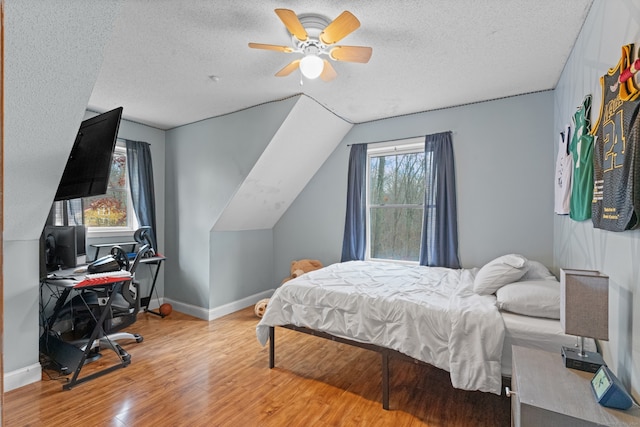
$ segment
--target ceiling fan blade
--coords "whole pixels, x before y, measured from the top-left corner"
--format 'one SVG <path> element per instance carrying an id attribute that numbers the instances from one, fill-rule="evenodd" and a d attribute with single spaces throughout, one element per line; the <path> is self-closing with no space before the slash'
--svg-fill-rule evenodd
<path id="1" fill-rule="evenodd" d="M 330 81 L 336 78 L 337 74 L 335 70 L 328 60 L 324 59 L 326 60 L 323 60 L 324 64 L 324 67 L 322 72 L 320 76 L 321 79 L 326 82 Z"/>
<path id="2" fill-rule="evenodd" d="M 280 77 L 287 76 L 299 67 L 300 61 L 299 59 L 298 59 L 291 62 L 275 74 L 275 76 Z"/>
<path id="3" fill-rule="evenodd" d="M 327 45 L 334 44 L 355 30 L 360 27 L 360 22 L 350 11 L 344 11 L 323 30 L 319 37 L 322 42 Z"/>
<path id="4" fill-rule="evenodd" d="M 270 50 L 278 51 L 288 53 L 293 52 L 293 49 L 291 47 L 276 45 L 267 44 L 255 43 L 250 42 L 248 45 L 251 48 Z"/>
<path id="5" fill-rule="evenodd" d="M 330 55 L 332 59 L 339 61 L 343 61 L 364 63 L 368 62 L 372 54 L 372 47 L 352 46 L 336 46 L 330 50 Z"/>
<path id="6" fill-rule="evenodd" d="M 275 12 L 284 24 L 290 33 L 294 36 L 301 41 L 306 41 L 308 37 L 306 30 L 300 22 L 296 14 L 292 10 L 286 9 L 275 9 Z"/>

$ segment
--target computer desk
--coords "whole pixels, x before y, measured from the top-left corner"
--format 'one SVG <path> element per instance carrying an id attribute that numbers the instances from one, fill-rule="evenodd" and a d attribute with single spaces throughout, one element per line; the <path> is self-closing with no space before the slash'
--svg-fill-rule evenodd
<path id="1" fill-rule="evenodd" d="M 144 308 L 144 311 L 152 314 L 160 316 L 164 318 L 166 316 L 159 312 L 149 309 L 149 305 L 151 300 L 152 295 L 155 289 L 156 283 L 157 278 L 162 264 L 166 257 L 158 253 L 156 253 L 153 257 L 143 258 L 139 261 L 143 264 L 148 264 L 155 265 L 155 271 L 153 272 L 153 276 L 149 293 L 147 297 L 141 298 L 141 307 Z"/>
<path id="2" fill-rule="evenodd" d="M 157 279 L 162 262 L 167 258 L 157 252 L 153 257 L 142 258 L 140 262 L 146 264 L 151 264 L 156 266 L 153 276 L 150 290 L 148 296 L 141 299 L 141 306 L 144 310 L 144 311 L 164 318 L 166 316 L 157 311 L 149 309 L 149 305 L 155 288 Z M 131 252 L 133 252 L 138 242 L 134 241 L 129 241 L 125 242 L 106 243 L 94 244 L 89 245 L 96 249 L 94 259 L 99 259 L 99 254 L 102 248 L 110 248 L 114 246 L 120 246 L 122 247 L 131 246 Z"/>
<path id="3" fill-rule="evenodd" d="M 63 357 L 73 365 L 73 375 L 70 381 L 62 386 L 63 390 L 69 390 L 76 385 L 88 381 L 129 365 L 131 360 L 130 355 L 120 346 L 109 341 L 111 349 L 118 355 L 119 362 L 79 379 L 80 373 L 95 343 L 107 336 L 103 328 L 104 323 L 110 313 L 110 309 L 114 298 L 124 284 L 128 282 L 131 278 L 112 276 L 108 276 L 97 279 L 85 279 L 83 274 L 74 275 L 72 270 L 60 271 L 42 281 L 46 284 L 62 289 L 54 308 L 53 314 L 47 320 L 47 327 L 41 339 L 45 339 L 48 351 L 50 343 L 55 352 L 60 352 L 58 357 Z M 99 288 L 110 288 L 109 298 L 101 308 L 99 318 L 93 318 L 96 323 L 83 350 L 48 333 L 53 326 L 72 291 Z M 55 361 L 60 363 L 60 359 Z"/>

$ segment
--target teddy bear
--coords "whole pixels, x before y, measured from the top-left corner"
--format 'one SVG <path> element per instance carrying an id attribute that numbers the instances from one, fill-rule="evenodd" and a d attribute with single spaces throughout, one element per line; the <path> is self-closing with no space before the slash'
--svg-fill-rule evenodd
<path id="1" fill-rule="evenodd" d="M 295 260 L 291 262 L 290 272 L 290 276 L 283 280 L 282 284 L 307 272 L 319 269 L 323 267 L 322 263 L 319 260 L 304 259 L 300 260 Z M 254 312 L 257 317 L 262 317 L 266 310 L 269 298 L 258 301 L 254 307 Z"/>
<path id="2" fill-rule="evenodd" d="M 305 273 L 319 269 L 323 267 L 322 263 L 318 260 L 306 259 L 300 260 L 295 260 L 291 262 L 290 276 L 284 279 L 282 283 L 284 283 Z"/>

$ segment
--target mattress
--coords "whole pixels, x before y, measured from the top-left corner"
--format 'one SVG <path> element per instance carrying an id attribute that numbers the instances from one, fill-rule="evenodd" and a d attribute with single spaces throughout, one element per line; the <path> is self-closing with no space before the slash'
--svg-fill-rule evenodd
<path id="1" fill-rule="evenodd" d="M 512 365 L 512 345 L 516 345 L 531 348 L 543 350 L 555 353 L 561 358 L 561 347 L 566 345 L 570 347 L 576 345 L 576 336 L 564 334 L 559 320 L 526 316 L 503 311 L 501 313 L 505 326 L 505 334 L 502 355 L 502 376 L 511 377 Z M 589 351 L 596 351 L 596 345 L 594 340 L 589 338 L 585 338 L 585 349 Z"/>
<path id="2" fill-rule="evenodd" d="M 269 327 L 289 324 L 324 332 L 339 337 L 392 349 L 450 372 L 452 384 L 456 388 L 485 391 L 501 394 L 501 371 L 500 360 L 503 343 L 504 323 L 495 304 L 495 295 L 479 295 L 472 291 L 476 269 L 451 269 L 439 267 L 411 266 L 392 263 L 365 261 L 352 261 L 332 265 L 305 274 L 289 281 L 275 291 L 256 330 L 258 339 L 263 346 L 267 343 Z"/>

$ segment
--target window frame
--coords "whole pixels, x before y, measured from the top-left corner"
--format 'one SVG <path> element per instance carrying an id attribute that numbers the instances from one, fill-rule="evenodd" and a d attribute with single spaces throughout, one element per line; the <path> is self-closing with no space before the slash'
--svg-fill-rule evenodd
<path id="1" fill-rule="evenodd" d="M 409 265 L 419 265 L 419 260 L 413 261 L 371 257 L 371 207 L 376 205 L 372 205 L 370 199 L 370 172 L 371 158 L 383 155 L 411 154 L 416 153 L 424 153 L 425 149 L 424 137 L 417 137 L 400 140 L 395 140 L 376 144 L 367 148 L 366 187 L 365 196 L 366 202 L 366 246 L 364 259 L 368 261 L 388 262 Z M 419 206 L 422 210 L 424 222 L 424 201 Z M 403 206 L 412 207 L 410 206 L 418 207 L 418 205 L 410 205 L 405 204 L 396 206 L 405 207 Z"/>

